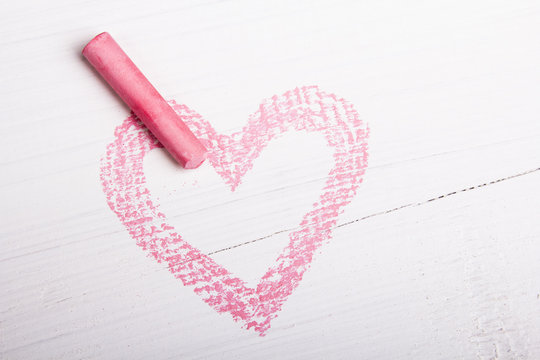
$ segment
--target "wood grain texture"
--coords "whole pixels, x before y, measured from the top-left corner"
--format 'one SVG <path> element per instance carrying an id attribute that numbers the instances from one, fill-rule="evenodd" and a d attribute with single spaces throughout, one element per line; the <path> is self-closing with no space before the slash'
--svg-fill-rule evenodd
<path id="1" fill-rule="evenodd" d="M 540 5 L 534 1 L 436 1 L 432 2 L 280 1 L 49 1 L 24 1 L 0 4 L 0 64 L 1 84 L 0 231 L 0 357 L 4 359 L 146 359 L 251 359 L 255 358 L 312 359 L 540 359 L 540 235 L 538 182 L 540 178 L 540 67 Z M 100 160 L 117 127 L 130 113 L 79 54 L 93 34 L 109 31 L 164 96 L 195 109 L 219 131 L 229 133 L 240 130 L 262 100 L 298 86 L 317 85 L 350 101 L 370 128 L 369 167 L 356 196 L 339 219 L 330 242 L 324 245 L 264 338 L 242 328 L 227 314 L 218 314 L 170 274 L 168 270 L 145 256 L 107 205 L 99 179 Z M 320 136 L 292 132 L 268 145 L 235 193 L 230 193 L 208 164 L 190 173 L 176 167 L 162 150 L 154 150 L 143 161 L 149 187 L 172 222 L 190 243 L 254 285 L 283 247 L 324 184 L 330 167 L 331 153 Z"/>

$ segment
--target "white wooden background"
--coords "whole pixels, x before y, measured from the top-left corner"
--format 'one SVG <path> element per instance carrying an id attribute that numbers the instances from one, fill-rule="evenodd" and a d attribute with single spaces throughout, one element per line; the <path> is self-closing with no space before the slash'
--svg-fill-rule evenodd
<path id="1" fill-rule="evenodd" d="M 540 73 L 540 2 L 534 1 L 146 1 L 18 0 L 0 4 L 0 161 L 0 358 L 5 359 L 473 359 L 540 359 Z M 130 113 L 79 54 L 85 43 L 102 30 L 112 34 L 165 97 L 189 105 L 222 132 L 239 131 L 262 100 L 298 86 L 314 85 L 350 100 L 370 127 L 369 166 L 356 198 L 346 209 L 330 242 L 321 247 L 299 287 L 291 295 L 265 337 L 244 329 L 227 314 L 219 314 L 152 259 L 146 257 L 107 205 L 99 179 L 100 160 L 116 128 Z M 267 236 L 295 226 L 320 190 L 330 165 L 330 152 L 318 136 L 290 134 L 270 144 L 234 194 L 221 184 L 208 164 L 190 173 L 177 169 L 159 149 L 144 159 L 149 186 L 165 211 L 191 244 L 208 254 L 232 246 L 211 256 L 253 285 L 288 241 L 287 232 Z M 192 204 L 202 210 L 190 215 Z"/>

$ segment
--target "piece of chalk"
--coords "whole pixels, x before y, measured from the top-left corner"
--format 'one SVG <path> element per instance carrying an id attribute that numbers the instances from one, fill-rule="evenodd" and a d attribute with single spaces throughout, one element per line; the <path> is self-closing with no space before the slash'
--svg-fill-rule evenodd
<path id="1" fill-rule="evenodd" d="M 87 44 L 82 52 L 85 57 L 109 84 L 175 159 L 186 169 L 197 168 L 206 158 L 206 149 L 172 108 L 164 99 L 108 33 L 104 32 L 98 35 Z"/>

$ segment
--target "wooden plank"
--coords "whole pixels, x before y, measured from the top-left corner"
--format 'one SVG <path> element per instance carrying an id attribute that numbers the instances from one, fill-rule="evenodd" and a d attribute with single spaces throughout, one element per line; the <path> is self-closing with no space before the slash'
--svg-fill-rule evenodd
<path id="1" fill-rule="evenodd" d="M 539 172 L 370 219 L 337 229 L 333 240 L 324 247 L 300 286 L 286 304 L 267 336 L 261 338 L 232 324 L 230 316 L 215 313 L 186 287 L 182 287 L 158 265 L 148 259 L 120 233 L 94 238 L 90 247 L 87 241 L 62 246 L 65 259 L 50 256 L 55 249 L 10 260 L 8 278 L 19 279 L 24 276 L 25 282 L 15 281 L 2 285 L 6 292 L 21 295 L 4 314 L 4 344 L 7 358 L 26 358 L 39 352 L 62 357 L 136 357 L 251 358 L 256 356 L 292 358 L 325 357 L 348 357 L 360 354 L 367 357 L 440 358 L 470 357 L 535 358 L 539 355 L 538 298 L 538 264 L 536 260 L 539 227 L 536 214 L 530 212 L 528 204 L 540 200 L 535 189 Z M 246 259 L 229 250 L 223 256 Z M 43 267 L 47 267 L 47 274 L 38 274 Z M 16 349 L 9 344 L 25 344 Z"/>

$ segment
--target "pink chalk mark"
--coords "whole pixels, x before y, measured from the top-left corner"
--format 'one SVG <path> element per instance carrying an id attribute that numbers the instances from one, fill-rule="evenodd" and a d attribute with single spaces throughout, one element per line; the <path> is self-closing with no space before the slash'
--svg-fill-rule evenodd
<path id="1" fill-rule="evenodd" d="M 313 86 L 295 89 L 263 101 L 258 110 L 250 116 L 247 124 L 242 131 L 229 135 L 219 134 L 198 114 L 186 106 L 170 101 L 171 105 L 209 151 L 208 161 L 233 191 L 240 185 L 242 177 L 252 168 L 253 162 L 270 141 L 288 131 L 323 132 L 329 147 L 333 149 L 334 166 L 330 171 L 320 197 L 303 217 L 298 229 L 289 234 L 290 240 L 255 288 L 248 287 L 245 282 L 185 241 L 172 226 L 168 225 L 166 216 L 160 212 L 147 187 L 143 167 L 143 159 L 151 150 L 162 146 L 134 116 L 127 118 L 115 131 L 115 139 L 107 148 L 106 156 L 102 159 L 101 180 L 108 203 L 140 247 L 159 262 L 167 264 L 170 272 L 186 286 L 192 286 L 199 296 L 219 313 L 228 312 L 237 321 L 263 335 L 268 331 L 272 319 L 276 317 L 286 299 L 298 285 L 320 246 L 331 238 L 332 229 L 337 223 L 338 216 L 354 196 L 367 166 L 368 154 L 367 147 L 368 129 L 350 103 L 332 94 L 326 93 Z"/>

